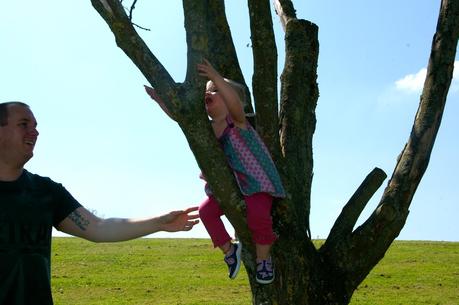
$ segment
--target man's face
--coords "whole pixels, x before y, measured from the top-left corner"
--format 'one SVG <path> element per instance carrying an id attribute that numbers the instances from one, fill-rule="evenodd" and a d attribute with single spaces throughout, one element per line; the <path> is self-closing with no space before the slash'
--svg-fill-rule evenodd
<path id="1" fill-rule="evenodd" d="M 8 108 L 8 124 L 4 126 L 0 126 L 0 162 L 14 166 L 23 166 L 33 155 L 33 150 L 39 133 L 36 128 L 37 123 L 32 112 L 28 107 L 17 105 L 10 105 Z"/>

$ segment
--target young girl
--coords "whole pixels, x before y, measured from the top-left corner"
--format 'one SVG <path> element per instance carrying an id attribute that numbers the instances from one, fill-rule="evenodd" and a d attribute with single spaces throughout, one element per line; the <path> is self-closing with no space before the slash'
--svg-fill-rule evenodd
<path id="1" fill-rule="evenodd" d="M 236 179 L 247 206 L 247 221 L 256 249 L 257 262 L 256 281 L 262 284 L 270 284 L 274 279 L 274 270 L 270 252 L 271 246 L 277 238 L 272 229 L 271 209 L 273 197 L 284 198 L 285 194 L 279 175 L 267 149 L 256 132 L 247 121 L 243 107 L 245 100 L 244 88 L 238 83 L 223 78 L 212 66 L 208 61 L 204 60 L 202 64 L 197 65 L 199 74 L 210 79 L 207 83 L 204 102 L 207 112 L 212 121 L 213 130 L 221 145 Z M 206 184 L 206 193 L 209 197 L 199 206 L 199 215 L 209 234 L 215 247 L 219 247 L 225 255 L 224 260 L 228 266 L 229 272 L 229 278 L 234 279 L 240 270 L 242 244 L 232 241 L 221 220 L 222 212 L 208 185 Z M 152 88 L 145 87 L 152 98 L 158 101 L 158 97 Z"/>

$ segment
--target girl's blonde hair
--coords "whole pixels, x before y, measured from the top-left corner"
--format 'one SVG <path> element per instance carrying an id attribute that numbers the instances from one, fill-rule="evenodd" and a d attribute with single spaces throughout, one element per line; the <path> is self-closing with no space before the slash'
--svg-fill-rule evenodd
<path id="1" fill-rule="evenodd" d="M 243 105 L 245 107 L 247 104 L 246 94 L 245 89 L 243 85 L 235 81 L 230 79 L 224 78 L 225 81 L 230 84 L 233 89 L 235 90 Z"/>
<path id="2" fill-rule="evenodd" d="M 256 126 L 255 121 L 255 114 L 252 110 L 248 109 L 249 105 L 248 106 L 248 101 L 246 97 L 246 92 L 245 87 L 241 84 L 233 80 L 224 78 L 225 81 L 230 84 L 233 89 L 235 89 L 235 90 L 239 97 L 242 103 L 244 109 L 245 115 L 245 116 L 250 124 L 254 127 Z"/>

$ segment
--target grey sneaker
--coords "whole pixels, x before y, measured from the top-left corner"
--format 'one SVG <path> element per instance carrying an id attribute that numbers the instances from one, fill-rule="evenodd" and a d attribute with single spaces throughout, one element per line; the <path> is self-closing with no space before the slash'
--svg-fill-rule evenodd
<path id="1" fill-rule="evenodd" d="M 271 257 L 267 260 L 263 260 L 257 263 L 256 280 L 258 283 L 263 284 L 269 284 L 273 282 L 275 276 L 274 269 L 274 268 Z"/>
<path id="2" fill-rule="evenodd" d="M 231 254 L 228 254 L 230 255 L 224 257 L 224 261 L 228 266 L 228 275 L 230 279 L 235 279 L 239 271 L 241 263 L 241 256 L 242 244 L 238 243 L 233 243 L 232 246 L 232 251 L 230 250 Z"/>

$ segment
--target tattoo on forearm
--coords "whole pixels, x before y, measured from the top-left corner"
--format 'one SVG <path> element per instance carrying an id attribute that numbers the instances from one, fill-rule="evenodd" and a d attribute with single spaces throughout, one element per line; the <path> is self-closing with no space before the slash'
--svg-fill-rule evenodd
<path id="1" fill-rule="evenodd" d="M 74 211 L 68 216 L 81 230 L 85 231 L 89 224 L 89 220 L 83 217 L 79 212 L 75 211 Z"/>

